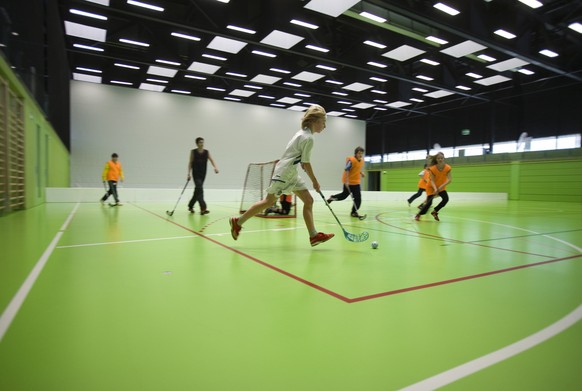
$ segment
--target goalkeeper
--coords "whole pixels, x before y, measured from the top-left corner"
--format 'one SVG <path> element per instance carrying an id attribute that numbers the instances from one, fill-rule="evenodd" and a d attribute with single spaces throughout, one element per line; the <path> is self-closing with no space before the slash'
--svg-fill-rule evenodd
<path id="1" fill-rule="evenodd" d="M 314 134 L 322 132 L 326 126 L 326 113 L 324 108 L 318 105 L 312 105 L 306 111 L 301 121 L 301 128 L 289 142 L 283 155 L 276 165 L 274 170 L 272 179 L 265 198 L 251 206 L 244 214 L 238 217 L 230 217 L 229 222 L 233 239 L 237 240 L 243 225 L 246 221 L 258 213 L 273 205 L 281 194 L 295 194 L 303 201 L 303 217 L 309 233 L 310 246 L 315 246 L 331 239 L 334 235 L 316 231 L 313 216 L 313 199 L 304 181 L 299 175 L 297 168 L 299 163 L 311 180 L 314 190 L 320 193 L 320 185 L 313 171 L 310 161 L 314 140 Z"/>

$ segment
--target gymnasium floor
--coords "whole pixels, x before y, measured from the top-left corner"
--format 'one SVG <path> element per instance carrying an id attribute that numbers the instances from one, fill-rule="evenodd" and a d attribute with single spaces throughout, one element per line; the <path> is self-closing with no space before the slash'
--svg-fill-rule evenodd
<path id="1" fill-rule="evenodd" d="M 183 204 L 170 219 L 165 213 L 174 203 L 130 203 L 118 208 L 92 204 L 51 203 L 0 218 L 0 389 L 7 391 L 91 390 L 316 391 L 425 389 L 466 390 L 581 390 L 582 379 L 582 205 L 573 203 L 505 202 L 474 203 L 452 199 L 437 223 L 429 214 L 418 223 L 411 218 L 417 208 L 402 203 L 366 202 L 361 208 L 369 217 L 363 221 L 350 218 L 348 201 L 331 204 L 349 233 L 370 232 L 368 243 L 349 243 L 321 200 L 316 200 L 315 215 L 318 230 L 336 233 L 335 239 L 311 249 L 302 219 L 250 219 L 237 242 L 231 239 L 227 219 L 237 211 L 236 203 L 209 203 L 210 215 L 188 214 Z M 380 242 L 377 251 L 369 247 L 372 240 Z"/>

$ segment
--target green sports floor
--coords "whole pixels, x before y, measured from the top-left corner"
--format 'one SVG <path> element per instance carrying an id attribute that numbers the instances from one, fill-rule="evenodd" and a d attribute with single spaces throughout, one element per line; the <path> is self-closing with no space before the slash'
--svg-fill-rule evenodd
<path id="1" fill-rule="evenodd" d="M 405 202 L 365 202 L 361 210 L 369 216 L 363 222 L 349 217 L 350 205 L 347 201 L 330 204 L 349 233 L 370 232 L 367 243 L 349 243 L 326 206 L 318 199 L 315 206 L 316 227 L 321 231 L 336 233 L 335 239 L 311 249 L 302 219 L 250 219 L 236 242 L 231 238 L 227 219 L 236 213 L 238 204 L 209 202 L 210 215 L 188 214 L 184 202 L 170 218 L 165 213 L 174 203 L 129 203 L 117 208 L 87 203 L 50 203 L 0 218 L 0 391 L 194 390 L 199 391 L 376 391 L 401 390 L 582 390 L 582 204 L 570 203 L 455 201 L 453 194 L 438 223 L 429 214 L 417 223 Z M 379 241 L 378 250 L 371 249 L 370 241 Z"/>

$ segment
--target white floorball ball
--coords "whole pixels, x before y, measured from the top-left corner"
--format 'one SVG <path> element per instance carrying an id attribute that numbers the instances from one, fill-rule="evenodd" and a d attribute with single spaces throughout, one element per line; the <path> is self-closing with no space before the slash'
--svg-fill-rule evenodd
<path id="1" fill-rule="evenodd" d="M 371 246 L 373 249 L 377 249 L 378 247 L 378 243 L 377 241 L 373 241 L 371 244 Z"/>

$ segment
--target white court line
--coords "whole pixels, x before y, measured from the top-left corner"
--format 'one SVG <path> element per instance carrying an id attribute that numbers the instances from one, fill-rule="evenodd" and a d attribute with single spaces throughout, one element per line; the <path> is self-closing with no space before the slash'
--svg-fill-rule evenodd
<path id="1" fill-rule="evenodd" d="M 57 244 L 73 217 L 81 203 L 77 203 L 60 229 L 33 268 L 21 286 L 4 311 L 0 317 L 0 342 L 1 342 L 5 334 L 23 303 L 43 269 L 50 256 L 56 247 Z"/>
<path id="2" fill-rule="evenodd" d="M 71 245 L 58 246 L 59 249 L 66 248 L 84 247 L 97 246 L 117 244 L 134 243 L 142 242 L 157 241 L 167 240 L 182 239 L 188 238 L 189 239 L 196 238 L 199 236 L 192 235 L 187 236 L 182 236 L 163 238 L 157 238 L 145 239 L 133 240 L 121 241 L 103 242 L 83 244 Z"/>
<path id="3" fill-rule="evenodd" d="M 573 311 L 560 320 L 545 328 L 517 342 L 491 353 L 416 383 L 399 390 L 401 391 L 415 391 L 434 390 L 449 384 L 516 355 L 537 345 L 562 332 L 582 319 L 582 304 Z"/>

